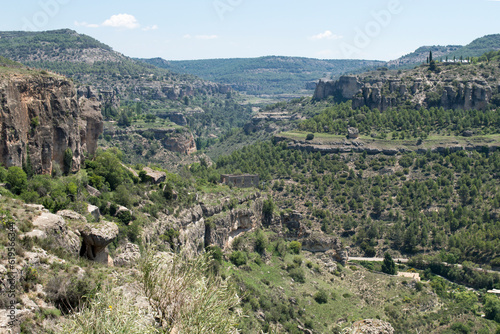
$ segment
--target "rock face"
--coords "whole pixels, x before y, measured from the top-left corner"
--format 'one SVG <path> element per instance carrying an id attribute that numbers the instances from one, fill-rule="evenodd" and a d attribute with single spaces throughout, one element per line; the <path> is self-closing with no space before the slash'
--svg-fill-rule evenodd
<path id="1" fill-rule="evenodd" d="M 193 254 L 202 252 L 207 245 L 216 245 L 222 248 L 227 248 L 235 237 L 261 225 L 262 217 L 262 200 L 259 193 L 237 200 L 239 204 L 245 207 L 230 209 L 226 207 L 229 202 L 229 198 L 225 198 L 219 199 L 220 204 L 212 205 L 205 204 L 201 202 L 179 213 L 177 217 L 173 215 L 161 215 L 155 223 L 144 227 L 143 237 L 146 242 L 151 242 L 168 230 L 172 229 L 179 231 L 178 244 L 184 251 Z"/>
<path id="2" fill-rule="evenodd" d="M 86 257 L 90 260 L 105 264 L 112 265 L 113 261 L 109 255 L 106 248 L 118 235 L 119 230 L 116 224 L 111 222 L 105 222 L 98 224 L 88 224 L 79 231 L 83 239 L 80 251 L 80 256 Z"/>
<path id="3" fill-rule="evenodd" d="M 35 173 L 51 173 L 54 161 L 64 167 L 64 154 L 67 149 L 71 149 L 73 155 L 72 170 L 75 171 L 79 169 L 84 158 L 83 153 L 87 152 L 93 154 L 97 147 L 97 139 L 102 132 L 103 126 L 102 116 L 100 112 L 100 104 L 96 100 L 83 98 L 78 101 L 76 89 L 73 84 L 65 78 L 53 75 L 27 74 L 12 73 L 0 77 L 0 162 L 7 166 L 21 166 L 29 157 Z"/>
<path id="4" fill-rule="evenodd" d="M 357 334 L 394 334 L 394 329 L 390 323 L 381 320 L 373 319 L 366 319 L 364 320 L 358 321 L 353 324 L 350 333 Z"/>
<path id="5" fill-rule="evenodd" d="M 314 99 L 321 100 L 332 96 L 336 102 L 344 102 L 351 99 L 353 108 L 359 108 L 365 106 L 383 111 L 389 108 L 404 104 L 409 102 L 416 107 L 442 107 L 446 109 L 474 109 L 483 110 L 487 108 L 494 94 L 499 92 L 497 81 L 492 82 L 481 79 L 466 79 L 461 82 L 456 80 L 452 81 L 449 74 L 430 74 L 421 69 L 417 69 L 412 72 L 405 72 L 399 74 L 372 76 L 368 73 L 358 76 L 342 76 L 336 81 L 319 81 L 314 94 Z"/>

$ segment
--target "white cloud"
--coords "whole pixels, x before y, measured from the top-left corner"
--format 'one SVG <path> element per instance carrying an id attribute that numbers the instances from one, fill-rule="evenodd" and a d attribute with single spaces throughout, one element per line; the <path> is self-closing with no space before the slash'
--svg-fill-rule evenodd
<path id="1" fill-rule="evenodd" d="M 140 25 L 137 20 L 133 15 L 127 14 L 116 14 L 118 15 L 113 15 L 102 23 L 102 26 L 118 28 L 134 29 L 139 27 Z"/>
<path id="2" fill-rule="evenodd" d="M 336 40 L 344 38 L 342 37 L 344 36 L 333 34 L 330 30 L 326 30 L 325 32 L 314 35 L 309 38 L 312 40 L 322 40 L 326 39 L 331 40 Z"/>
<path id="3" fill-rule="evenodd" d="M 219 37 L 216 35 L 199 35 L 195 36 L 196 39 L 207 40 L 216 39 Z"/>
<path id="4" fill-rule="evenodd" d="M 159 29 L 158 25 L 154 24 L 156 25 L 148 26 L 142 29 L 144 31 L 156 30 Z"/>
<path id="5" fill-rule="evenodd" d="M 209 40 L 216 39 L 219 37 L 216 35 L 197 35 L 193 36 L 189 34 L 187 34 L 182 37 L 185 39 L 192 39 L 205 40 Z"/>
<path id="6" fill-rule="evenodd" d="M 97 24 L 91 24 L 84 21 L 82 22 L 75 21 L 75 23 L 74 21 L 75 26 L 80 26 L 90 28 L 97 28 L 100 26 Z"/>

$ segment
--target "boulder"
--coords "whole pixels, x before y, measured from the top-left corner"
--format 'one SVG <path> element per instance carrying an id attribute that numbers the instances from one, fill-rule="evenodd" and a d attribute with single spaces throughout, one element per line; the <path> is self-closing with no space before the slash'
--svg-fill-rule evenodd
<path id="1" fill-rule="evenodd" d="M 86 188 L 88 192 L 91 195 L 89 196 L 98 197 L 101 195 L 101 192 L 95 188 L 89 185 L 87 185 Z"/>
<path id="2" fill-rule="evenodd" d="M 136 244 L 128 243 L 123 246 L 118 248 L 117 252 L 118 254 L 113 261 L 115 266 L 129 266 L 134 264 L 139 260 L 141 255 L 140 252 L 139 246 L 136 245 Z"/>
<path id="3" fill-rule="evenodd" d="M 348 138 L 351 139 L 355 139 L 359 137 L 359 130 L 357 128 L 353 127 L 349 127 L 348 130 Z"/>
<path id="4" fill-rule="evenodd" d="M 146 173 L 146 177 L 147 176 L 149 180 L 155 184 L 158 184 L 165 181 L 166 179 L 166 173 L 164 172 L 156 171 L 150 168 L 146 167 L 143 169 Z"/>
<path id="5" fill-rule="evenodd" d="M 97 224 L 87 224 L 79 231 L 83 239 L 80 251 L 80 256 L 85 257 L 93 261 L 105 264 L 112 265 L 113 261 L 109 255 L 106 248 L 118 235 L 119 231 L 117 225 L 111 222 L 105 222 Z"/>
<path id="6" fill-rule="evenodd" d="M 465 130 L 462 132 L 462 136 L 467 137 L 472 137 L 474 135 L 473 131 L 469 130 Z"/>
<path id="7" fill-rule="evenodd" d="M 100 218 L 100 211 L 98 207 L 90 204 L 88 204 L 88 206 L 87 211 L 97 220 L 101 219 Z"/>
<path id="8" fill-rule="evenodd" d="M 79 238 L 73 231 L 69 230 L 65 221 L 62 216 L 43 211 L 42 214 L 33 221 L 34 230 L 26 234 L 25 236 L 36 237 L 40 239 L 51 238 L 55 247 L 60 247 L 67 250 L 74 255 L 78 254 L 79 244 Z"/>

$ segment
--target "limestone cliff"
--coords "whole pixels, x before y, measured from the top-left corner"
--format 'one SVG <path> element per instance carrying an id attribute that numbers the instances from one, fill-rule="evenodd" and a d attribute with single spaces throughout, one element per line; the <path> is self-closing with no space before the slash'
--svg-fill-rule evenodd
<path id="1" fill-rule="evenodd" d="M 228 209 L 229 198 L 223 198 L 219 199 L 220 204 L 212 205 L 206 204 L 202 201 L 190 208 L 184 210 L 177 215 L 162 215 L 157 219 L 155 223 L 144 228 L 143 237 L 147 243 L 157 239 L 169 229 L 174 229 L 180 232 L 178 239 L 178 246 L 185 251 L 193 253 L 202 252 L 206 245 L 217 245 L 222 248 L 228 247 L 236 236 L 252 230 L 261 226 L 262 218 L 262 199 L 260 193 L 255 193 L 238 200 L 238 206 L 232 209 Z"/>
<path id="2" fill-rule="evenodd" d="M 73 151 L 73 159 L 72 170 L 78 170 L 84 158 L 85 151 L 92 155 L 97 147 L 97 140 L 103 129 L 103 123 L 100 111 L 100 104 L 94 99 L 78 99 L 76 90 L 72 82 L 63 77 L 34 71 L 6 70 L 0 76 L 0 162 L 6 166 L 21 166 L 29 157 L 35 173 L 51 173 L 54 161 L 63 167 L 64 152 L 69 148 Z"/>
<path id="3" fill-rule="evenodd" d="M 413 106 L 417 108 L 424 107 L 442 107 L 446 109 L 472 109 L 485 110 L 493 101 L 492 97 L 499 93 L 500 82 L 499 77 L 500 72 L 497 61 L 486 64 L 475 65 L 469 64 L 441 64 L 436 71 L 430 71 L 428 66 L 422 66 L 412 70 L 404 71 L 379 71 L 369 72 L 355 76 L 342 76 L 336 81 L 319 81 L 313 98 L 319 100 L 331 97 L 337 102 L 351 100 L 354 108 L 366 106 L 370 108 L 377 108 L 382 111 L 404 104 Z"/>

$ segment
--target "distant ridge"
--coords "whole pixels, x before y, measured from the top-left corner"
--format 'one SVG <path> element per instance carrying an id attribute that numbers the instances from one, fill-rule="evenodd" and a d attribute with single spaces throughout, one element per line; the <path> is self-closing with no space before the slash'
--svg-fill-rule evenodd
<path id="1" fill-rule="evenodd" d="M 467 45 L 465 46 L 456 45 L 440 46 L 422 46 L 411 53 L 394 60 L 388 61 L 387 66 L 391 68 L 407 68 L 424 63 L 425 63 L 430 51 L 432 51 L 434 59 L 444 58 L 447 57 L 450 59 L 464 57 L 462 58 L 473 57 L 478 57 L 487 52 L 500 50 L 500 34 L 493 34 L 491 35 L 487 35 L 476 39 Z"/>
<path id="2" fill-rule="evenodd" d="M 180 61 L 168 61 L 162 58 L 138 59 L 146 63 L 180 73 L 195 75 L 207 80 L 230 85 L 236 90 L 258 95 L 265 94 L 283 94 L 296 93 L 308 89 L 314 89 L 314 83 L 320 78 L 337 78 L 343 74 L 358 73 L 384 64 L 384 62 L 373 60 L 324 60 L 311 58 L 276 56 L 265 56 L 267 57 L 196 60 Z"/>

